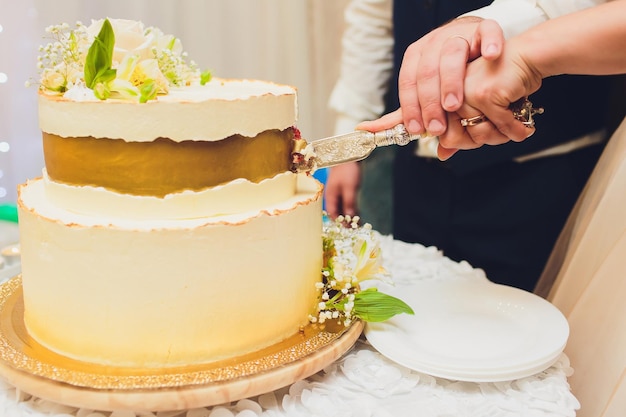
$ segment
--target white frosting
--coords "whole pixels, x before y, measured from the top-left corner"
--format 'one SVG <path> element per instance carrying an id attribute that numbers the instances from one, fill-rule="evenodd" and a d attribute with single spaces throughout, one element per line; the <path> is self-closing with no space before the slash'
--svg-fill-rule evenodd
<path id="1" fill-rule="evenodd" d="M 304 174 L 297 174 L 297 190 L 285 199 L 263 207 L 221 215 L 215 215 L 200 217 L 158 218 L 149 214 L 140 218 L 135 218 L 128 216 L 113 216 L 105 212 L 108 208 L 119 214 L 119 211 L 112 202 L 105 203 L 98 214 L 77 212 L 73 206 L 51 204 L 47 197 L 47 184 L 40 178 L 29 180 L 20 190 L 18 204 L 35 209 L 38 215 L 52 221 L 56 221 L 70 226 L 74 224 L 91 227 L 127 228 L 139 230 L 148 230 L 170 228 L 193 228 L 216 224 L 237 224 L 246 222 L 251 218 L 264 214 L 277 215 L 292 208 L 300 202 L 305 197 L 310 197 L 316 193 L 318 185 L 317 181 Z M 187 199 L 186 204 L 195 205 L 194 198 L 202 199 L 202 194 L 196 194 Z M 100 198 L 113 197 L 114 193 L 107 192 Z M 141 203 L 132 209 L 137 213 L 141 210 Z M 125 204 L 132 205 L 133 198 L 129 196 Z M 193 208 L 185 208 L 181 210 L 193 210 Z M 93 211 L 97 210 L 92 206 Z M 97 192 L 102 190 L 93 190 Z"/>
<path id="2" fill-rule="evenodd" d="M 283 130 L 296 124 L 297 116 L 296 90 L 292 87 L 254 80 L 231 80 L 215 79 L 203 86 L 198 85 L 171 89 L 169 94 L 160 96 L 145 103 L 117 100 L 100 101 L 75 92 L 69 92 L 67 98 L 39 92 L 39 123 L 42 131 L 64 137 L 87 137 L 119 139 L 142 142 L 164 137 L 177 141 L 191 140 L 202 141 L 216 141 L 235 134 L 252 137 L 266 130 L 275 129 Z"/>
<path id="3" fill-rule="evenodd" d="M 267 210 L 278 204 L 285 204 L 296 193 L 296 175 L 290 172 L 279 174 L 273 178 L 256 183 L 243 179 L 238 179 L 225 184 L 198 192 L 186 191 L 168 195 L 163 198 L 148 196 L 138 196 L 113 192 L 102 187 L 84 186 L 74 186 L 51 181 L 44 168 L 43 175 L 46 199 L 52 204 L 75 213 L 114 218 L 139 219 L 170 219 L 205 218 L 252 211 Z"/>
<path id="4" fill-rule="evenodd" d="M 63 96 L 66 99 L 74 101 L 99 101 L 95 95 L 93 90 L 89 88 L 82 84 L 77 84 L 64 93 Z"/>
<path id="5" fill-rule="evenodd" d="M 315 283 L 320 280 L 322 263 L 321 214 L 321 185 L 312 178 L 300 175 L 296 196 L 260 211 L 208 219 L 164 220 L 137 220 L 78 215 L 48 202 L 44 194 L 43 180 L 32 180 L 20 188 L 20 227 L 25 313 L 25 323 L 30 335 L 49 349 L 74 358 L 98 363 L 134 366 L 167 366 L 205 362 L 257 350 L 294 334 L 306 323 L 317 302 Z"/>

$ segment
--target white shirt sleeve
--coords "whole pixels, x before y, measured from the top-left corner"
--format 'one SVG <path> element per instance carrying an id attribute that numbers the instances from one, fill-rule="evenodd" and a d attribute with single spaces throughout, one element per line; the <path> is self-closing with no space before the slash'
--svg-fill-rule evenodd
<path id="1" fill-rule="evenodd" d="M 329 107 L 338 113 L 334 131 L 338 134 L 352 131 L 359 122 L 366 120 L 372 120 L 380 116 L 384 110 L 384 99 L 393 66 L 392 0 L 351 0 L 345 11 L 346 26 L 342 39 L 342 51 L 339 77 L 331 93 Z"/>
<path id="2" fill-rule="evenodd" d="M 531 27 L 550 19 L 600 4 L 605 3 L 607 0 L 495 0 L 490 5 L 464 14 L 461 16 L 475 16 L 487 19 L 492 19 L 498 22 L 502 28 L 507 39 L 521 33 Z"/>

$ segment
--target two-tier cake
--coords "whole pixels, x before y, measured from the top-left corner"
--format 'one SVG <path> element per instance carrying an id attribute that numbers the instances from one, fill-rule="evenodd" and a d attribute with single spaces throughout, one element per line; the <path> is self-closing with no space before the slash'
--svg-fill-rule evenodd
<path id="1" fill-rule="evenodd" d="M 209 362 L 258 350 L 295 334 L 316 313 L 322 257 L 322 228 L 321 185 L 309 176 L 290 172 L 297 113 L 296 92 L 292 87 L 260 81 L 213 79 L 186 62 L 178 39 L 137 22 L 107 19 L 71 29 L 61 25 L 48 29 L 57 40 L 44 49 L 39 104 L 46 167 L 41 178 L 29 181 L 18 190 L 25 324 L 30 335 L 46 348 L 74 359 L 117 366 L 160 367 Z"/>

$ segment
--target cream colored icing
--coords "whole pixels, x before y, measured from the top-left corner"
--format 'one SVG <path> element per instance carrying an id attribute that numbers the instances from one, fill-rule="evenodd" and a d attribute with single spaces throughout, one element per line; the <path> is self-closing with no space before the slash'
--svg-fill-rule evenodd
<path id="1" fill-rule="evenodd" d="M 312 178 L 300 175 L 296 196 L 260 211 L 208 219 L 164 220 L 138 220 L 79 215 L 50 203 L 45 197 L 43 179 L 33 180 L 20 187 L 19 211 L 25 312 L 24 318 L 29 334 L 41 344 L 58 353 L 80 360 L 118 366 L 162 367 L 206 362 L 254 351 L 282 340 L 297 332 L 300 326 L 305 325 L 318 300 L 315 283 L 319 281 L 322 262 L 321 239 L 321 185 Z"/>
<path id="2" fill-rule="evenodd" d="M 111 218 L 142 219 L 170 219 L 203 218 L 271 209 L 275 204 L 285 204 L 295 195 L 297 177 L 294 173 L 286 172 L 269 179 L 256 183 L 243 179 L 238 179 L 226 184 L 214 187 L 198 192 L 187 191 L 168 195 L 163 198 L 148 196 L 138 196 L 113 192 L 102 187 L 68 185 L 52 181 L 43 169 L 43 177 L 46 199 L 54 205 L 75 213 Z"/>
<path id="3" fill-rule="evenodd" d="M 142 142 L 164 137 L 177 141 L 191 140 L 215 141 L 237 134 L 252 138 L 261 132 L 272 129 L 284 130 L 295 125 L 297 118 L 296 92 L 293 87 L 255 80 L 228 80 L 215 78 L 204 86 L 196 85 L 172 89 L 166 94 L 144 103 L 111 99 L 103 101 L 87 97 L 77 99 L 78 95 L 70 93 L 70 98 L 39 92 L 39 123 L 42 131 L 64 137 L 87 137 L 119 139 Z"/>

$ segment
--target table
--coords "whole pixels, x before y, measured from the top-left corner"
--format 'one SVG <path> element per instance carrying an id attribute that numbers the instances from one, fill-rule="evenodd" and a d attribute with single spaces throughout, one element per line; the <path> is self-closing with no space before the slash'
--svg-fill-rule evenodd
<path id="1" fill-rule="evenodd" d="M 460 382 L 437 378 L 402 367 L 387 359 L 370 346 L 362 336 L 352 349 L 341 358 L 313 376 L 276 391 L 229 404 L 199 409 L 154 413 L 121 411 L 105 412 L 74 408 L 35 398 L 18 390 L 0 378 L 0 415 L 14 417 L 39 417 L 43 416 L 72 417 L 265 417 L 294 416 L 354 417 L 453 416 L 534 417 L 575 416 L 580 404 L 570 391 L 567 378 L 572 372 L 567 356 L 563 354 L 552 367 L 536 375 L 512 381 L 493 383 Z M 401 242 L 384 235 L 381 240 L 386 267 L 397 284 L 408 283 L 418 280 L 486 280 L 483 270 L 472 268 L 467 262 L 453 262 L 435 248 Z"/>

